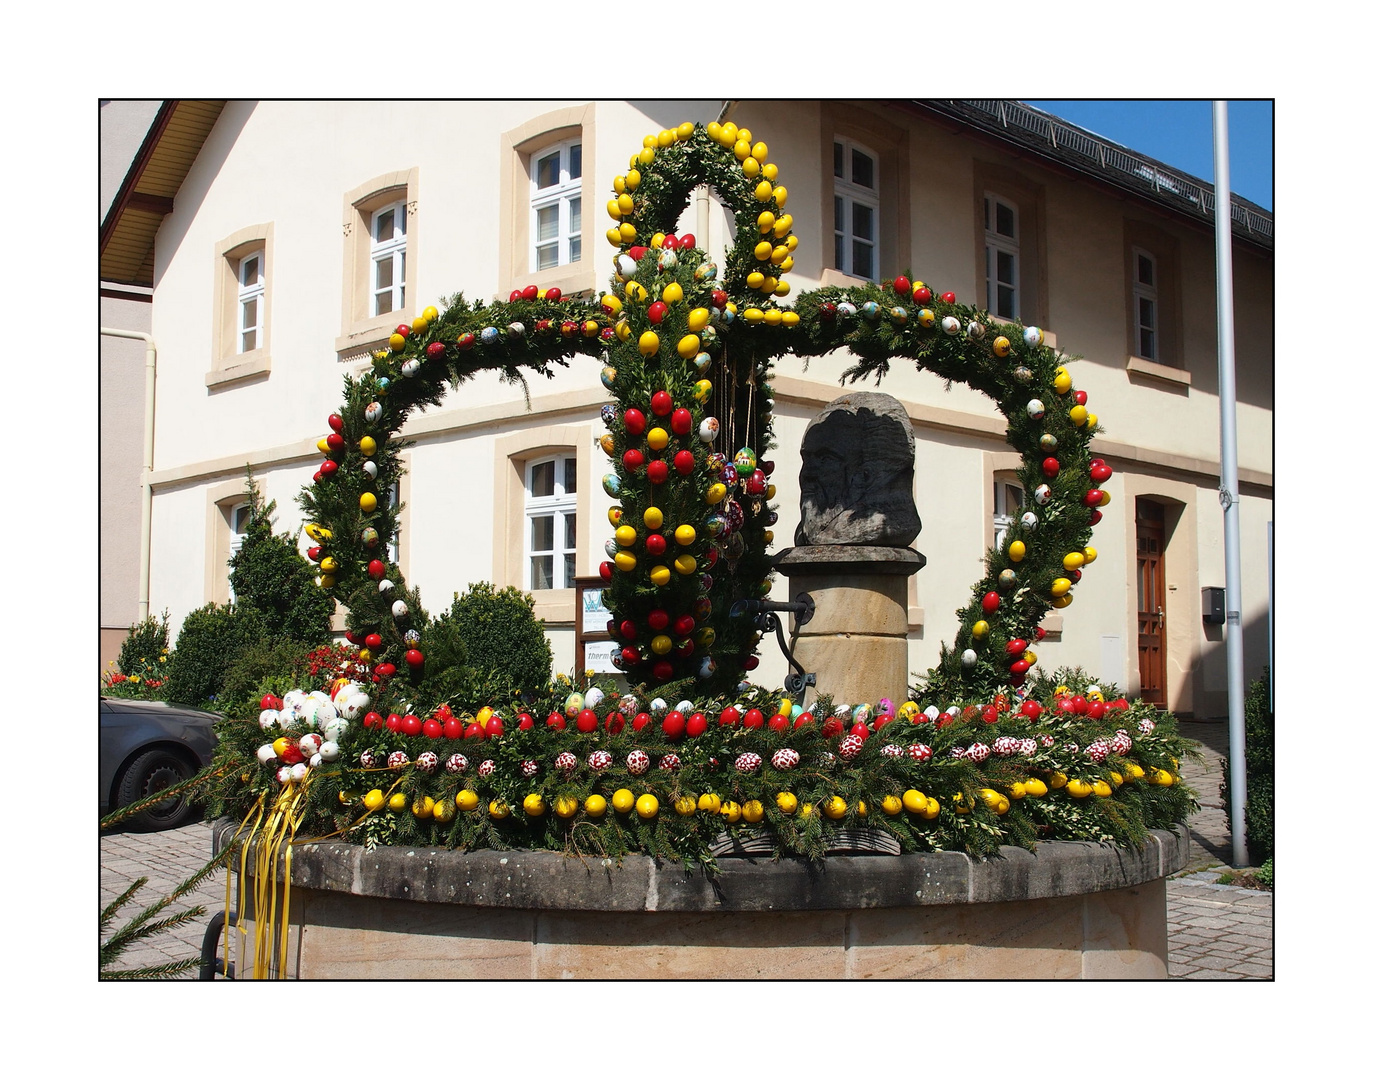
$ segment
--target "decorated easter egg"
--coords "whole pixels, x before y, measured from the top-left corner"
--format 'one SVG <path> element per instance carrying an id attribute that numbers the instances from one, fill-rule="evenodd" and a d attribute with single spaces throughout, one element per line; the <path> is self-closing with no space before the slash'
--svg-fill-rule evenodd
<path id="1" fill-rule="evenodd" d="M 1043 418 L 1045 414 L 1045 407 L 1042 401 L 1036 398 L 1027 403 L 1026 408 L 1027 415 L 1033 420 L 1039 420 Z"/>
<path id="2" fill-rule="evenodd" d="M 365 419 L 370 423 L 374 423 L 379 420 L 382 414 L 382 405 L 378 402 L 371 402 L 366 407 L 364 411 Z"/>
<path id="3" fill-rule="evenodd" d="M 941 329 L 950 336 L 958 334 L 961 330 L 961 325 L 958 319 L 951 315 L 944 317 L 941 321 Z"/>
<path id="4" fill-rule="evenodd" d="M 709 443 L 713 443 L 720 433 L 720 423 L 718 419 L 714 417 L 706 417 L 700 424 L 698 428 L 698 436 L 704 442 Z"/>
<path id="5" fill-rule="evenodd" d="M 620 493 L 621 489 L 621 482 L 619 476 L 614 473 L 609 473 L 604 475 L 602 480 L 603 488 L 607 494 L 613 497 L 617 497 Z"/>
<path id="6" fill-rule="evenodd" d="M 479 336 L 482 343 L 490 345 L 499 341 L 500 337 L 500 330 L 495 327 L 489 326 L 482 329 Z"/>
<path id="7" fill-rule="evenodd" d="M 1020 521 L 1023 528 L 1027 531 L 1032 531 L 1038 526 L 1038 517 L 1032 512 L 1027 511 L 1021 516 Z"/>
<path id="8" fill-rule="evenodd" d="M 391 611 L 393 618 L 398 620 L 406 618 L 409 614 L 407 604 L 402 600 L 396 600 L 392 605 Z"/>
<path id="9" fill-rule="evenodd" d="M 738 451 L 734 458 L 734 466 L 739 476 L 748 477 L 753 473 L 757 466 L 756 456 L 752 449 L 746 446 Z"/>
<path id="10" fill-rule="evenodd" d="M 1040 328 L 1033 326 L 1029 326 L 1024 329 L 1023 334 L 1023 339 L 1026 345 L 1032 348 L 1038 347 L 1044 343 L 1044 333 Z"/>

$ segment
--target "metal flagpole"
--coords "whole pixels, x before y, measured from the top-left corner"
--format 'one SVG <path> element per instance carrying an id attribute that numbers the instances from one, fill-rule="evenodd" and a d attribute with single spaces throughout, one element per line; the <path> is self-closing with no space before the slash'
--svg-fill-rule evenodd
<path id="1" fill-rule="evenodd" d="M 1244 809 L 1247 801 L 1243 663 L 1243 639 L 1240 567 L 1240 547 L 1236 434 L 1236 407 L 1231 248 L 1231 224 L 1227 102 L 1213 100 L 1213 128 L 1215 171 L 1216 282 L 1219 384 L 1221 427 L 1221 474 L 1220 499 L 1223 509 L 1224 541 L 1230 773 L 1229 788 L 1232 835 L 1232 865 L 1236 868 L 1249 867 Z"/>

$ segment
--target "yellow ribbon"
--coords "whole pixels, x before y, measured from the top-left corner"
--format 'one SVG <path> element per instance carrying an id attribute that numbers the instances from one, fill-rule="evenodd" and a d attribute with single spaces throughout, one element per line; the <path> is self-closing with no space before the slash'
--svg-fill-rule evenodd
<path id="1" fill-rule="evenodd" d="M 230 935 L 236 928 L 240 938 L 239 956 L 243 953 L 241 945 L 246 932 L 243 928 L 244 904 L 244 892 L 242 885 L 245 876 L 247 849 L 261 821 L 264 799 L 260 796 L 248 813 L 230 841 L 229 846 L 233 846 L 256 816 L 248 837 L 240 851 L 239 879 L 240 883 L 239 897 L 235 919 L 231 923 L 230 916 L 233 876 L 231 868 L 226 874 L 225 917 L 221 938 L 223 949 L 223 969 L 227 977 L 229 969 L 230 945 Z"/>

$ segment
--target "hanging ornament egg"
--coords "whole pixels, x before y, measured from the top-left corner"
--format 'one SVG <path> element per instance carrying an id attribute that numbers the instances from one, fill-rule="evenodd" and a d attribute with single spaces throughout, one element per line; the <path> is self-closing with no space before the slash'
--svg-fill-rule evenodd
<path id="1" fill-rule="evenodd" d="M 968 337 L 975 340 L 982 338 L 985 333 L 985 327 L 977 321 L 973 321 L 968 324 L 966 331 Z"/>
<path id="2" fill-rule="evenodd" d="M 603 488 L 607 494 L 613 497 L 618 497 L 621 490 L 621 482 L 619 476 L 614 473 L 604 474 L 602 482 Z"/>
<path id="3" fill-rule="evenodd" d="M 374 423 L 381 417 L 382 411 L 382 405 L 378 402 L 372 402 L 367 405 L 364 411 L 365 419 L 370 423 Z"/>
<path id="4" fill-rule="evenodd" d="M 600 437 L 599 442 L 601 449 L 609 455 L 613 456 L 615 449 L 614 438 L 609 432 Z"/>
<path id="5" fill-rule="evenodd" d="M 996 356 L 1004 358 L 1010 354 L 1010 340 L 1004 336 L 998 336 L 993 343 L 993 351 Z"/>
<path id="6" fill-rule="evenodd" d="M 1060 470 L 1060 464 L 1056 458 L 1052 457 L 1046 457 L 1042 462 L 1041 467 L 1045 476 L 1050 479 L 1054 479 L 1058 474 Z"/>
<path id="7" fill-rule="evenodd" d="M 614 539 L 605 540 L 604 549 L 607 555 L 613 559 L 619 553 L 620 549 L 618 545 Z"/>
<path id="8" fill-rule="evenodd" d="M 1043 418 L 1045 414 L 1045 407 L 1042 401 L 1036 398 L 1027 403 L 1026 408 L 1027 415 L 1033 420 L 1039 420 Z"/>
<path id="9" fill-rule="evenodd" d="M 747 477 L 753 473 L 757 466 L 756 456 L 750 447 L 745 446 L 736 453 L 734 463 L 737 472 L 740 476 Z"/>
<path id="10" fill-rule="evenodd" d="M 617 373 L 615 368 L 610 366 L 605 366 L 601 374 L 601 380 L 605 389 L 612 389 L 615 378 Z"/>
<path id="11" fill-rule="evenodd" d="M 493 344 L 499 341 L 500 337 L 500 333 L 499 329 L 491 326 L 487 326 L 482 329 L 480 333 L 480 339 L 483 344 Z"/>
<path id="12" fill-rule="evenodd" d="M 1024 329 L 1023 334 L 1023 339 L 1026 345 L 1032 348 L 1036 348 L 1044 343 L 1044 333 L 1039 327 L 1031 326 Z"/>
<path id="13" fill-rule="evenodd" d="M 865 318 L 871 322 L 875 322 L 880 318 L 881 312 L 881 307 L 876 301 L 868 301 L 863 304 L 862 311 Z"/>
<path id="14" fill-rule="evenodd" d="M 746 484 L 746 490 L 749 495 L 754 496 L 759 496 L 764 495 L 769 486 L 765 476 L 760 470 L 756 470 L 748 476 Z"/>
<path id="15" fill-rule="evenodd" d="M 378 392 L 383 396 L 385 396 L 389 388 L 390 382 L 389 378 L 383 376 L 377 378 L 376 383 L 377 381 Z"/>
<path id="16" fill-rule="evenodd" d="M 898 326 L 903 326 L 908 320 L 908 311 L 903 307 L 899 306 L 895 306 L 890 309 L 889 313 L 892 323 Z"/>
<path id="17" fill-rule="evenodd" d="M 395 587 L 393 582 L 388 579 L 384 579 L 378 583 L 378 589 L 381 594 L 387 594 Z"/>
<path id="18" fill-rule="evenodd" d="M 609 403 L 602 406 L 601 411 L 601 417 L 604 424 L 609 427 L 613 425 L 617 418 L 617 410 L 615 404 Z"/>
<path id="19" fill-rule="evenodd" d="M 968 668 L 974 667 L 978 659 L 978 655 L 976 651 L 970 648 L 965 650 L 962 654 L 961 659 L 963 667 Z"/>
<path id="20" fill-rule="evenodd" d="M 736 465 L 732 463 L 726 463 L 721 472 L 721 478 L 724 483 L 731 486 L 738 482 L 738 469 Z"/>
<path id="21" fill-rule="evenodd" d="M 998 587 L 1003 591 L 1011 591 L 1015 586 L 1017 578 L 1015 571 L 1008 568 L 1001 571 L 998 577 Z"/>
<path id="22" fill-rule="evenodd" d="M 724 454 L 719 452 L 714 452 L 707 456 L 707 467 L 709 472 L 714 475 L 720 475 L 728 461 Z"/>
<path id="23" fill-rule="evenodd" d="M 363 470 L 369 478 L 374 479 L 377 477 L 379 470 L 377 463 L 371 460 L 368 460 L 363 463 Z"/>
<path id="24" fill-rule="evenodd" d="M 677 265 L 678 259 L 675 251 L 671 249 L 664 249 L 660 254 L 658 260 L 658 266 L 659 270 L 669 270 L 673 268 Z"/>
<path id="25" fill-rule="evenodd" d="M 1022 365 L 1015 368 L 1012 374 L 1017 381 L 1023 384 L 1027 385 L 1034 380 L 1034 374 L 1031 369 Z"/>
<path id="26" fill-rule="evenodd" d="M 705 262 L 696 268 L 693 275 L 695 280 L 701 282 L 714 280 L 718 271 L 716 264 L 712 262 Z"/>
<path id="27" fill-rule="evenodd" d="M 1042 506 L 1047 505 L 1051 497 L 1051 491 L 1048 485 L 1044 484 L 1039 484 L 1034 491 L 1034 498 L 1037 503 Z"/>
<path id="28" fill-rule="evenodd" d="M 988 635 L 990 628 L 988 623 L 984 620 L 978 620 L 973 625 L 971 629 L 972 636 L 976 639 L 980 639 L 984 638 Z"/>
<path id="29" fill-rule="evenodd" d="M 857 313 L 857 309 L 855 305 L 847 301 L 842 301 L 837 306 L 837 312 L 843 316 L 852 316 Z"/>
<path id="30" fill-rule="evenodd" d="M 404 377 L 414 377 L 419 374 L 421 366 L 421 361 L 415 357 L 402 362 L 401 373 Z"/>
<path id="31" fill-rule="evenodd" d="M 698 374 L 703 376 L 710 370 L 712 363 L 712 356 L 707 352 L 700 352 L 694 357 L 692 362 Z"/>
<path id="32" fill-rule="evenodd" d="M 693 386 L 692 393 L 694 400 L 703 405 L 707 403 L 710 399 L 713 387 L 710 381 L 704 379 L 696 382 Z"/>
<path id="33" fill-rule="evenodd" d="M 916 318 L 919 325 L 925 328 L 930 328 L 934 326 L 936 319 L 935 314 L 930 309 L 922 308 L 917 313 Z"/>
<path id="34" fill-rule="evenodd" d="M 391 611 L 393 618 L 399 620 L 408 617 L 408 607 L 403 600 L 397 600 L 392 605 Z"/>
<path id="35" fill-rule="evenodd" d="M 1040 445 L 1041 449 L 1047 452 L 1051 452 L 1057 449 L 1058 441 L 1054 435 L 1047 433 L 1040 436 Z"/>
<path id="36" fill-rule="evenodd" d="M 1012 561 L 1017 562 L 1022 561 L 1026 553 L 1026 545 L 1021 541 L 1017 540 L 1011 542 L 1007 549 L 1007 555 Z"/>
<path id="37" fill-rule="evenodd" d="M 701 440 L 706 443 L 713 443 L 718 436 L 720 431 L 720 424 L 718 419 L 714 417 L 706 417 L 700 424 L 698 428 L 698 435 Z"/>
<path id="38" fill-rule="evenodd" d="M 1037 527 L 1038 519 L 1036 515 L 1032 512 L 1027 512 L 1021 516 L 1020 521 L 1023 528 L 1027 531 L 1032 531 Z"/>
<path id="39" fill-rule="evenodd" d="M 945 316 L 941 321 L 941 327 L 944 332 L 949 335 L 955 335 L 960 332 L 961 326 L 958 319 L 952 316 Z"/>
<path id="40" fill-rule="evenodd" d="M 359 505 L 361 510 L 365 513 L 370 513 L 374 511 L 378 505 L 376 495 L 370 492 L 364 492 L 359 498 Z"/>

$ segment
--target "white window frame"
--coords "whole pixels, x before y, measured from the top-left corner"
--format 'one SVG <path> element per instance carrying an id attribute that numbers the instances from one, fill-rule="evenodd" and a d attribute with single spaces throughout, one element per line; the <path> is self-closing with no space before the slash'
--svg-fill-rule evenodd
<path id="1" fill-rule="evenodd" d="M 864 280 L 877 281 L 880 275 L 881 255 L 880 156 L 869 147 L 840 136 L 834 136 L 833 145 L 842 152 L 842 173 L 836 172 L 833 179 L 835 206 L 835 269 L 844 274 Z M 856 203 L 867 208 L 872 212 L 872 239 L 855 237 L 852 226 L 853 208 Z M 872 162 L 873 184 L 871 188 L 852 182 L 854 151 L 862 154 Z M 871 275 L 862 274 L 855 268 L 854 255 L 855 242 L 871 246 Z"/>
<path id="2" fill-rule="evenodd" d="M 406 244 L 408 233 L 407 204 L 403 200 L 384 205 L 372 211 L 368 225 L 370 245 L 369 280 L 369 312 L 372 317 L 402 311 L 405 306 L 405 274 Z M 377 234 L 382 218 L 389 211 L 394 212 L 395 228 L 391 237 L 380 241 Z M 392 282 L 390 286 L 381 287 L 378 283 L 379 266 L 387 259 L 391 260 Z M 382 296 L 388 296 L 390 306 L 384 310 L 381 304 Z"/>
<path id="3" fill-rule="evenodd" d="M 266 292 L 265 271 L 265 251 L 259 248 L 240 256 L 236 269 L 238 314 L 236 342 L 238 354 L 255 351 L 263 346 L 265 331 L 265 296 Z M 248 268 L 255 261 L 257 268 L 256 281 L 249 283 L 245 279 Z M 255 318 L 250 324 L 248 320 L 249 304 L 254 303 Z M 245 349 L 245 338 L 250 332 L 253 336 L 253 346 Z"/>
<path id="4" fill-rule="evenodd" d="M 989 313 L 1000 318 L 1019 319 L 1021 311 L 1021 290 L 1020 279 L 1021 261 L 1020 240 L 1022 229 L 1021 216 L 1017 202 L 992 191 L 985 191 L 984 196 L 985 275 L 987 307 Z M 995 208 L 998 203 L 1011 211 L 1015 236 L 1008 237 L 997 230 Z M 998 275 L 998 254 L 1008 255 L 1012 261 L 1011 282 L 1002 282 Z M 999 292 L 1003 283 L 1011 289 L 1011 312 L 999 310 Z"/>
<path id="5" fill-rule="evenodd" d="M 1003 546 L 1008 529 L 1013 525 L 1025 507 L 1025 492 L 1017 481 L 1006 479 L 996 479 L 993 485 L 993 523 L 994 549 L 999 551 Z M 1011 492 L 1015 493 L 1015 498 L 1011 499 Z"/>
<path id="6" fill-rule="evenodd" d="M 1162 362 L 1159 353 L 1159 300 L 1158 293 L 1159 261 L 1149 250 L 1139 247 L 1132 247 L 1133 315 L 1135 355 L 1155 363 Z M 1140 279 L 1140 259 L 1147 259 L 1152 267 L 1153 284 L 1147 284 Z M 1153 313 L 1152 324 L 1146 323 L 1141 310 L 1142 303 L 1148 301 Z M 1145 332 L 1152 336 L 1151 348 L 1145 348 Z"/>
<path id="7" fill-rule="evenodd" d="M 581 149 L 582 141 L 579 136 L 540 149 L 530 154 L 530 268 L 534 272 L 581 262 L 582 218 L 585 208 L 582 204 L 582 181 L 580 164 L 577 176 L 573 177 L 570 169 L 573 148 Z M 559 155 L 559 175 L 556 183 L 544 188 L 539 188 L 539 164 L 555 153 Z M 539 234 L 539 211 L 555 208 L 559 219 L 555 238 L 541 240 Z M 556 245 L 555 262 L 540 266 L 540 251 Z M 578 228 L 572 229 L 572 202 L 578 203 Z"/>
<path id="8" fill-rule="evenodd" d="M 392 565 L 399 566 L 400 562 L 400 543 L 399 538 L 400 530 L 399 521 L 397 517 L 392 535 L 387 545 L 387 558 Z M 394 512 L 400 504 L 400 483 L 396 480 L 388 490 L 388 506 Z"/>
<path id="9" fill-rule="evenodd" d="M 229 560 L 233 559 L 241 549 L 246 538 L 248 523 L 251 517 L 251 502 L 244 501 L 233 504 L 228 511 L 229 539 Z M 230 603 L 236 599 L 232 583 L 231 571 L 230 569 L 228 590 Z M 242 530 L 238 528 L 240 512 L 242 516 Z"/>
<path id="10" fill-rule="evenodd" d="M 535 558 L 552 557 L 551 589 L 575 588 L 577 509 L 576 478 L 577 459 L 575 451 L 542 456 L 526 461 L 524 469 L 525 513 L 525 556 L 523 562 L 523 578 L 525 591 L 535 592 L 532 564 Z M 536 497 L 533 493 L 533 478 L 536 467 L 551 462 L 554 466 L 554 490 L 552 495 Z M 552 548 L 535 547 L 535 518 L 553 517 Z M 567 545 L 567 522 L 570 515 L 573 523 L 573 544 Z M 567 479 L 570 475 L 573 479 L 572 490 L 568 490 Z"/>

